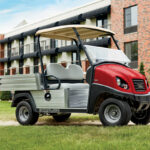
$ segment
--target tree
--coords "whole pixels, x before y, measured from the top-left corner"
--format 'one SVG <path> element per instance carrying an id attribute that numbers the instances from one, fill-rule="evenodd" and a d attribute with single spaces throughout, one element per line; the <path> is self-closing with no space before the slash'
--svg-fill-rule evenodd
<path id="1" fill-rule="evenodd" d="M 142 61 L 140 64 L 140 68 L 139 72 L 143 75 L 145 76 L 144 63 Z"/>

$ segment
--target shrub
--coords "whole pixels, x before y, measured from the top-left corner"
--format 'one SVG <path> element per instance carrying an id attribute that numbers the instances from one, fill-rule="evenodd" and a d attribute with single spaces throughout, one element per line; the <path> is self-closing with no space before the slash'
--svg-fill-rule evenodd
<path id="1" fill-rule="evenodd" d="M 144 65 L 142 61 L 140 64 L 140 68 L 139 71 L 142 75 L 146 76 L 145 75 Z"/>
<path id="2" fill-rule="evenodd" d="M 0 99 L 3 100 L 11 100 L 12 96 L 11 98 L 11 92 L 9 91 L 1 91 L 0 94 Z"/>

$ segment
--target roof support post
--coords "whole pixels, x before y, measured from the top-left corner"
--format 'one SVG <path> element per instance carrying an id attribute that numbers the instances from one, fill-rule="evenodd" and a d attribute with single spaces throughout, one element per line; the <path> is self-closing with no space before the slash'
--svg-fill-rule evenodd
<path id="1" fill-rule="evenodd" d="M 118 44 L 116 39 L 115 39 L 113 35 L 111 35 L 112 38 L 115 44 L 118 49 L 119 51 L 120 49 L 120 48 Z"/>
<path id="2" fill-rule="evenodd" d="M 93 65 L 93 64 L 89 56 L 86 51 L 82 41 L 78 32 L 76 28 L 73 28 L 74 31 L 78 40 L 78 47 L 80 50 L 84 50 L 85 53 L 91 65 Z"/>
<path id="3" fill-rule="evenodd" d="M 44 67 L 43 63 L 41 50 L 40 43 L 40 36 L 38 36 L 38 44 L 37 42 L 38 47 L 37 45 L 38 50 L 38 54 L 40 59 L 41 69 L 42 75 L 41 75 L 44 87 L 44 90 L 47 90 L 47 86 L 46 77 L 44 73 Z"/>
<path id="4" fill-rule="evenodd" d="M 77 53 L 77 57 L 78 63 L 77 61 L 78 65 L 80 65 L 82 67 L 81 59 L 79 46 L 78 42 L 74 39 L 74 41 L 77 47 L 78 47 Z"/>

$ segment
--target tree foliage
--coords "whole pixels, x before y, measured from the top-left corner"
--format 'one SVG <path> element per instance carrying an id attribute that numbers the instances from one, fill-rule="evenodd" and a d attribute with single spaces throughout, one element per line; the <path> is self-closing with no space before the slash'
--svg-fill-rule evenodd
<path id="1" fill-rule="evenodd" d="M 139 72 L 143 75 L 145 76 L 144 63 L 142 62 L 141 61 L 140 66 Z"/>

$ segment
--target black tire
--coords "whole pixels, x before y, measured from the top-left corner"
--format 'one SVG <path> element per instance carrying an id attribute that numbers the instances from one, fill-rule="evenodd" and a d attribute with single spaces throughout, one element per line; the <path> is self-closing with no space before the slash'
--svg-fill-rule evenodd
<path id="1" fill-rule="evenodd" d="M 111 98 L 104 100 L 100 106 L 99 112 L 99 116 L 100 120 L 104 126 L 118 126 L 127 125 L 131 118 L 131 110 L 129 105 L 128 104 L 128 103 L 121 101 L 117 99 Z"/>
<path id="2" fill-rule="evenodd" d="M 18 122 L 22 125 L 32 125 L 36 123 L 38 119 L 39 115 L 38 113 L 34 112 L 33 111 L 31 105 L 26 101 L 22 101 L 20 102 L 19 102 L 16 108 L 16 118 Z"/>
<path id="3" fill-rule="evenodd" d="M 123 125 L 127 125 L 131 119 L 132 114 L 131 109 L 131 108 L 127 102 L 123 102 L 125 106 L 126 112 L 126 116 L 127 114 L 125 122 L 124 121 Z"/>
<path id="4" fill-rule="evenodd" d="M 30 125 L 34 125 L 38 120 L 39 116 L 39 113 L 33 112 L 33 118 L 30 123 Z"/>
<path id="5" fill-rule="evenodd" d="M 67 120 L 68 120 L 71 115 L 71 113 L 63 114 L 64 113 L 60 114 L 57 114 L 53 115 L 53 117 L 55 120 L 55 121 L 59 122 L 63 122 Z"/>
<path id="6" fill-rule="evenodd" d="M 137 125 L 147 125 L 150 121 L 150 108 L 148 109 L 147 110 L 136 113 L 137 112 L 133 112 L 131 119 L 131 121 Z"/>

